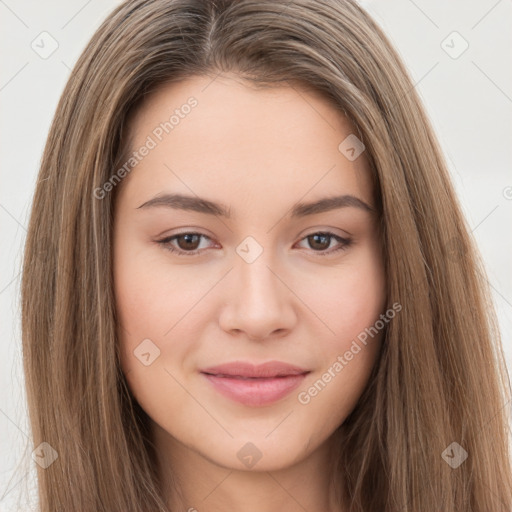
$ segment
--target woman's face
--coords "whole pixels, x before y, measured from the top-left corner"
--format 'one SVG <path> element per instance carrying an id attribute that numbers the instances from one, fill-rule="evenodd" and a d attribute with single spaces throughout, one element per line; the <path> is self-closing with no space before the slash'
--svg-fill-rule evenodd
<path id="1" fill-rule="evenodd" d="M 381 332 L 368 334 L 385 309 L 385 280 L 369 171 L 364 152 L 349 123 L 321 97 L 298 88 L 286 87 L 258 90 L 229 74 L 215 79 L 200 77 L 165 86 L 152 95 L 133 119 L 132 170 L 124 177 L 116 203 L 114 235 L 114 275 L 122 367 L 132 393 L 151 419 L 157 439 L 175 453 L 191 453 L 228 468 L 267 470 L 287 467 L 320 452 L 331 435 L 353 409 L 366 384 L 378 354 Z"/>

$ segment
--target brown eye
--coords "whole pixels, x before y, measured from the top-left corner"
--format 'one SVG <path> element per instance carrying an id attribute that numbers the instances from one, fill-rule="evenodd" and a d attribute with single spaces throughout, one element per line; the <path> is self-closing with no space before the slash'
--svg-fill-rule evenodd
<path id="1" fill-rule="evenodd" d="M 167 250 L 178 253 L 180 255 L 188 255 L 186 256 L 194 255 L 200 252 L 199 245 L 200 247 L 202 238 L 209 240 L 208 236 L 198 233 L 183 233 L 164 238 L 156 242 L 160 244 Z"/>
<path id="2" fill-rule="evenodd" d="M 341 237 L 330 232 L 317 232 L 304 237 L 302 241 L 306 240 L 310 248 L 316 255 L 323 256 L 331 255 L 340 251 L 345 250 L 351 245 L 352 240 Z M 202 239 L 210 240 L 210 238 L 200 233 L 183 233 L 167 237 L 156 242 L 167 250 L 184 256 L 193 256 L 203 251 L 199 246 Z M 332 240 L 338 241 L 338 247 L 330 248 Z"/>
<path id="3" fill-rule="evenodd" d="M 175 239 L 176 239 L 178 248 L 186 251 L 189 250 L 196 250 L 199 245 L 201 235 L 195 234 L 184 234 L 182 235 L 177 235 Z"/>
<path id="4" fill-rule="evenodd" d="M 308 246 L 319 256 L 330 255 L 342 250 L 346 250 L 352 243 L 352 239 L 343 238 L 330 232 L 317 232 L 309 235 L 302 239 L 303 240 L 307 241 Z M 338 247 L 331 248 L 330 250 L 331 242 L 334 238 L 338 243 Z"/>
<path id="5" fill-rule="evenodd" d="M 330 235 L 321 233 L 310 235 L 307 238 L 310 245 L 312 249 L 319 250 L 323 250 L 328 249 L 332 238 Z"/>

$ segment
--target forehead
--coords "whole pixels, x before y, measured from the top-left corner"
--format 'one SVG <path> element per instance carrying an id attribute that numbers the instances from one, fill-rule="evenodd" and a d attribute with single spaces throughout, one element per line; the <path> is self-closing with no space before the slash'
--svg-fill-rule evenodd
<path id="1" fill-rule="evenodd" d="M 123 184 L 139 196 L 161 191 L 170 186 L 184 192 L 223 198 L 235 195 L 239 198 L 248 198 L 257 195 L 284 199 L 289 196 L 298 199 L 308 193 L 322 195 L 334 189 L 338 192 L 356 194 L 371 202 L 371 181 L 365 154 L 351 162 L 339 148 L 340 144 L 355 132 L 351 124 L 331 102 L 319 94 L 294 85 L 258 88 L 234 75 L 223 75 L 218 77 L 195 77 L 161 86 L 142 103 L 130 123 L 132 142 L 131 151 L 136 151 L 152 139 L 154 147 L 133 169 Z"/>
<path id="2" fill-rule="evenodd" d="M 271 135 L 278 134 L 279 138 L 275 143 L 284 143 L 291 139 L 296 141 L 299 136 L 313 144 L 325 136 L 327 132 L 354 132 L 352 125 L 335 106 L 333 101 L 326 98 L 318 92 L 296 83 L 259 86 L 234 74 L 226 74 L 215 77 L 195 76 L 176 82 L 161 85 L 148 95 L 138 109 L 131 123 L 132 132 L 135 136 L 147 133 L 154 127 L 154 123 L 169 120 L 173 113 L 177 113 L 180 119 L 173 129 L 173 135 L 186 131 L 186 125 L 193 125 L 195 132 L 204 126 L 204 131 L 209 131 L 215 123 L 216 129 L 209 137 L 221 138 L 225 132 L 236 137 L 237 141 L 251 135 L 255 144 L 260 140 L 268 141 Z M 197 106 L 189 110 L 187 104 L 192 99 L 196 101 Z M 182 115 L 181 109 L 191 111 Z M 181 123 L 185 118 L 189 119 L 187 123 Z M 231 132 L 232 128 L 236 128 L 236 133 Z"/>

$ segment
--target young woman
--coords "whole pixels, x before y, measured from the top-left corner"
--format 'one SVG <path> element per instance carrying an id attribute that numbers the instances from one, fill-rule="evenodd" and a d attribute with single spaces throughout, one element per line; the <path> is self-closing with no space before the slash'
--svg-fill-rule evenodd
<path id="1" fill-rule="evenodd" d="M 353 0 L 267 2 L 261 1 L 133 0 L 120 5 L 97 31 L 77 63 L 59 103 L 43 157 L 26 244 L 22 290 L 23 349 L 29 409 L 38 473 L 40 511 L 98 512 L 327 510 L 337 512 L 511 511 L 512 500 L 508 429 L 505 406 L 510 398 L 498 332 L 483 272 L 432 129 L 404 66 L 381 30 Z"/>

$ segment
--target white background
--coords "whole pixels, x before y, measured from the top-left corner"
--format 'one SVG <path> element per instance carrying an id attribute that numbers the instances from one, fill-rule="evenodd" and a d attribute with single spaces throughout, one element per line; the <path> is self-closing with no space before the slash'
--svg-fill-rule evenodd
<path id="1" fill-rule="evenodd" d="M 511 227 L 512 213 L 511 134 L 512 90 L 512 4 L 510 0 L 451 1 L 435 0 L 377 0 L 361 2 L 384 29 L 404 59 L 428 111 L 448 160 L 455 185 L 470 226 L 484 258 L 501 327 L 508 366 L 512 369 L 512 244 Z M 103 0 L 33 1 L 0 0 L 0 40 L 1 50 L 0 101 L 2 114 L 0 128 L 1 159 L 0 178 L 0 224 L 1 230 L 0 269 L 0 511 L 16 511 L 15 501 L 25 485 L 33 485 L 33 477 L 22 465 L 22 451 L 28 440 L 28 427 L 25 407 L 21 358 L 19 288 L 22 251 L 39 163 L 52 117 L 62 90 L 76 60 L 94 31 L 116 3 Z M 30 47 L 45 30 L 59 43 L 56 51 L 45 60 Z M 455 60 L 446 53 L 441 44 L 453 46 L 452 53 L 461 50 L 463 41 L 450 33 L 457 31 L 470 47 Z"/>

